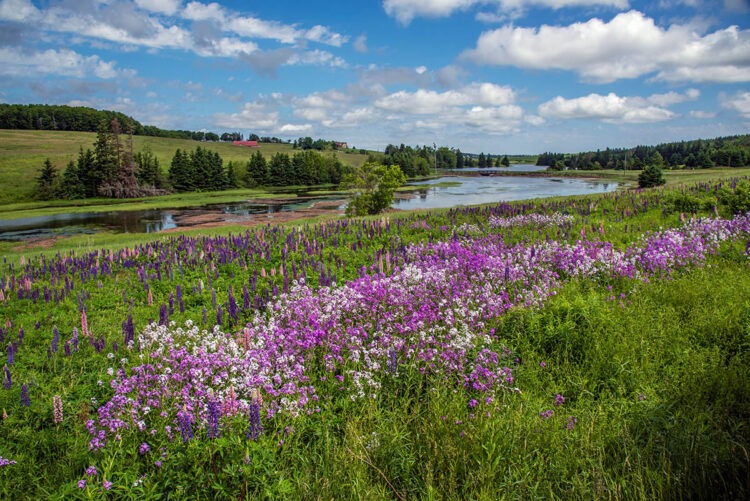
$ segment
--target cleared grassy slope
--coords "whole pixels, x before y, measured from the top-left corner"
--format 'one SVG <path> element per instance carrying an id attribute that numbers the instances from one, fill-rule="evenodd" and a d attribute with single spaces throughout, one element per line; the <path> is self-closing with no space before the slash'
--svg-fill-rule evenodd
<path id="1" fill-rule="evenodd" d="M 35 179 L 45 159 L 49 157 L 54 165 L 62 171 L 70 160 L 75 160 L 80 149 L 92 148 L 97 133 L 50 131 L 0 130 L 0 204 L 21 200 L 29 197 L 34 185 Z M 167 170 L 176 149 L 192 150 L 199 146 L 218 152 L 226 164 L 230 161 L 246 162 L 256 149 L 237 146 L 230 143 L 214 142 L 202 143 L 190 140 L 139 136 L 134 136 L 135 151 L 139 151 L 148 146 L 159 160 L 163 170 Z M 268 158 L 278 152 L 291 154 L 295 152 L 290 144 L 261 144 L 259 150 Z M 365 155 L 340 152 L 334 152 L 343 163 L 354 166 L 360 165 L 367 159 Z M 325 154 L 335 154 L 331 150 Z"/>

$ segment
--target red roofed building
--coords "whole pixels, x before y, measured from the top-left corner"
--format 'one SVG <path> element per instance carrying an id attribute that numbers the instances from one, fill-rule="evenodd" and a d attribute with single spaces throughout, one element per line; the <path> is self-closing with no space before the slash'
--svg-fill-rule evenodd
<path id="1" fill-rule="evenodd" d="M 258 147 L 258 141 L 252 141 L 248 140 L 246 141 L 233 141 L 234 145 L 250 147 Z"/>

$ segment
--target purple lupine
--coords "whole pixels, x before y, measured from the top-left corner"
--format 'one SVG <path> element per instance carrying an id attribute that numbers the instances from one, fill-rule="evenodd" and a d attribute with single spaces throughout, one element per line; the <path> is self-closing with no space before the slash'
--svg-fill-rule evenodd
<path id="1" fill-rule="evenodd" d="M 182 410 L 177 413 L 177 418 L 181 433 L 182 434 L 183 442 L 187 442 L 193 438 L 194 434 L 192 429 L 193 417 L 187 410 Z"/>
<path id="2" fill-rule="evenodd" d="M 8 343 L 7 348 L 7 363 L 10 367 L 14 365 L 15 357 L 15 351 L 14 347 L 12 343 Z"/>
<path id="3" fill-rule="evenodd" d="M 238 320 L 238 306 L 232 292 L 232 288 L 230 284 L 228 295 L 228 299 L 227 310 L 229 314 L 232 323 L 236 323 Z"/>
<path id="4" fill-rule="evenodd" d="M 7 365 L 5 365 L 4 368 L 4 374 L 3 381 L 4 379 L 3 385 L 4 389 L 9 390 L 12 386 L 12 380 L 11 373 Z"/>
<path id="5" fill-rule="evenodd" d="M 57 352 L 60 338 L 59 333 L 57 326 L 53 326 L 53 338 L 51 344 L 50 350 L 53 354 Z"/>
<path id="6" fill-rule="evenodd" d="M 160 306 L 160 312 L 159 325 L 166 326 L 168 323 L 168 314 L 167 307 L 163 302 Z"/>
<path id="7" fill-rule="evenodd" d="M 554 413 L 555 412 L 551 409 L 550 409 L 540 412 L 540 417 L 543 419 L 549 419 Z"/>
<path id="8" fill-rule="evenodd" d="M 20 393 L 21 405 L 24 407 L 29 407 L 31 404 L 29 394 L 28 387 L 26 383 L 24 383 L 21 387 Z"/>
<path id="9" fill-rule="evenodd" d="M 259 404 L 255 402 L 251 402 L 249 406 L 248 412 L 249 422 L 249 428 L 246 437 L 248 439 L 257 440 L 263 428 L 262 429 L 260 418 L 260 408 Z"/>
<path id="10" fill-rule="evenodd" d="M 396 350 L 391 347 L 388 351 L 388 359 L 387 370 L 390 374 L 394 374 L 397 372 L 398 362 L 398 356 Z"/>
<path id="11" fill-rule="evenodd" d="M 220 418 L 221 406 L 219 402 L 216 399 L 210 398 L 207 405 L 208 409 L 207 429 L 209 438 L 218 438 L 219 434 L 219 422 Z"/>
<path id="12" fill-rule="evenodd" d="M 77 327 L 73 327 L 72 336 L 72 346 L 74 351 L 78 351 L 79 347 L 79 333 Z"/>

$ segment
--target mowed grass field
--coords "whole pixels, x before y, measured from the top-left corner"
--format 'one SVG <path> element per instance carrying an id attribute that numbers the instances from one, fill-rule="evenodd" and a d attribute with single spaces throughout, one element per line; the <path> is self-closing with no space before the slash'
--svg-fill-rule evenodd
<path id="1" fill-rule="evenodd" d="M 50 158 L 54 166 L 62 171 L 70 160 L 76 160 L 80 149 L 93 148 L 97 133 L 79 132 L 12 130 L 0 130 L 0 205 L 29 198 L 32 192 L 38 172 L 46 158 Z M 220 142 L 199 142 L 191 140 L 163 138 L 143 136 L 134 136 L 134 145 L 136 152 L 148 147 L 158 159 L 165 174 L 176 149 L 192 151 L 198 146 L 218 152 L 226 165 L 229 161 L 246 163 L 256 149 Z M 290 144 L 261 144 L 258 149 L 268 158 L 280 152 L 292 155 L 295 151 Z M 324 154 L 334 154 L 345 164 L 359 167 L 366 159 L 366 155 L 328 151 Z"/>

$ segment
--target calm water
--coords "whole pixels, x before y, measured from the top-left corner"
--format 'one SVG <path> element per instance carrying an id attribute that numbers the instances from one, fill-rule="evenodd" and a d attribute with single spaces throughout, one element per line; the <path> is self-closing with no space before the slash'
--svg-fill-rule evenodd
<path id="1" fill-rule="evenodd" d="M 179 227 L 188 227 L 196 224 L 195 216 L 214 221 L 243 222 L 269 213 L 295 211 L 307 208 L 316 203 L 330 201 L 330 209 L 342 208 L 331 198 L 320 197 L 268 203 L 238 203 L 209 205 L 196 208 L 131 211 L 96 213 L 64 214 L 9 220 L 0 220 L 0 240 L 20 240 L 79 234 L 95 233 L 103 230 L 132 233 L 152 233 Z M 437 179 L 409 184 L 420 188 L 412 199 L 397 199 L 393 207 L 404 210 L 427 208 L 446 208 L 456 206 L 558 196 L 598 193 L 612 191 L 617 188 L 617 183 L 572 179 L 492 176 L 466 177 L 446 176 Z M 488 172 L 499 171 L 530 172 L 545 169 L 531 165 L 514 165 L 507 168 L 481 169 Z M 435 185 L 445 182 L 461 183 L 451 187 L 440 187 Z M 475 171 L 480 169 L 472 168 L 463 171 Z"/>
<path id="2" fill-rule="evenodd" d="M 409 184 L 422 187 L 413 198 L 396 200 L 393 207 L 405 210 L 435 208 L 445 208 L 457 206 L 550 197 L 599 193 L 614 191 L 619 184 L 612 182 L 604 182 L 576 179 L 516 177 L 481 177 L 446 177 Z M 461 183 L 457 186 L 445 187 L 433 186 L 442 182 Z"/>

